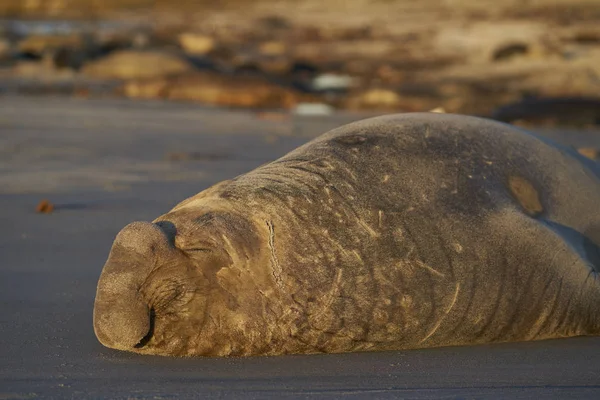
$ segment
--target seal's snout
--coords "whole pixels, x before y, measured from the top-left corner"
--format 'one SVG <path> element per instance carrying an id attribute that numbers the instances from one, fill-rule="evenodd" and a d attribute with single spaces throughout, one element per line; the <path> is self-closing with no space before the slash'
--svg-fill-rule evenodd
<path id="1" fill-rule="evenodd" d="M 119 245 L 137 253 L 147 255 L 149 251 L 162 249 L 167 250 L 172 247 L 175 233 L 173 227 L 167 223 L 162 222 L 158 224 L 147 222 L 133 222 L 122 229 L 117 236 L 115 240 L 115 245 Z"/>
<path id="2" fill-rule="evenodd" d="M 134 304 L 121 304 L 115 303 L 99 307 L 97 302 L 94 311 L 94 327 L 95 333 L 98 339 L 104 346 L 121 350 L 131 350 L 141 344 L 150 333 L 151 329 L 151 316 L 148 307 L 142 302 L 137 302 Z"/>
<path id="3" fill-rule="evenodd" d="M 97 337 L 102 344 L 108 347 L 123 350 L 132 350 L 145 341 L 151 335 L 152 327 L 152 312 L 141 291 L 143 283 L 157 264 L 157 258 L 164 252 L 168 252 L 171 247 L 168 232 L 154 224 L 146 222 L 135 222 L 122 229 L 116 238 L 107 261 L 101 274 L 98 284 L 94 309 L 94 329 Z"/>

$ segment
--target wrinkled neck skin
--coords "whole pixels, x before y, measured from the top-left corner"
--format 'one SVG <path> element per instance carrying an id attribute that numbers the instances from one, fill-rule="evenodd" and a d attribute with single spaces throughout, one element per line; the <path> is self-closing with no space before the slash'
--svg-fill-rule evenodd
<path id="1" fill-rule="evenodd" d="M 206 203 L 187 208 L 183 211 L 177 209 L 155 220 L 158 225 L 172 223 L 176 228 L 175 247 L 188 258 L 192 272 L 186 277 L 193 288 L 188 307 L 179 303 L 170 304 L 165 313 L 157 309 L 155 337 L 137 351 L 148 353 L 205 356 L 239 356 L 255 354 L 281 353 L 282 349 L 277 345 L 284 342 L 286 327 L 282 318 L 285 310 L 282 294 L 275 288 L 273 275 L 269 275 L 268 227 L 256 224 L 221 198 L 216 207 L 207 199 Z M 180 271 L 171 271 L 165 266 L 164 279 L 152 280 L 154 286 L 180 275 Z M 166 332 L 163 340 L 159 340 L 159 331 Z M 148 297 L 150 302 L 156 301 L 149 290 Z M 189 275 L 198 275 L 199 279 L 189 279 Z"/>

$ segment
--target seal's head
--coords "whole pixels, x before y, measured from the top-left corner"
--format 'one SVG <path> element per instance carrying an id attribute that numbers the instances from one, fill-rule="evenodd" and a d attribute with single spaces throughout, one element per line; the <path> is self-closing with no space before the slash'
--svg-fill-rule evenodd
<path id="1" fill-rule="evenodd" d="M 269 258 L 261 249 L 261 234 L 256 225 L 238 214 L 204 209 L 184 209 L 160 216 L 155 222 L 134 222 L 122 229 L 117 236 L 99 279 L 94 309 L 94 330 L 99 341 L 107 347 L 146 354 L 185 356 L 198 355 L 239 355 L 255 353 L 269 344 L 265 333 L 268 327 L 261 319 L 265 299 L 271 280 L 269 273 L 252 273 L 255 266 L 265 264 Z"/>
<path id="2" fill-rule="evenodd" d="M 196 345 L 192 342 L 198 333 L 197 328 L 202 324 L 208 289 L 205 271 L 219 266 L 219 259 L 208 247 L 192 252 L 180 250 L 175 244 L 176 229 L 173 224 L 165 222 L 152 223 L 146 222 L 135 222 L 126 226 L 117 236 L 99 280 L 94 310 L 94 329 L 97 337 L 103 345 L 112 348 L 143 353 L 164 353 L 184 355 L 190 352 L 190 348 Z"/>

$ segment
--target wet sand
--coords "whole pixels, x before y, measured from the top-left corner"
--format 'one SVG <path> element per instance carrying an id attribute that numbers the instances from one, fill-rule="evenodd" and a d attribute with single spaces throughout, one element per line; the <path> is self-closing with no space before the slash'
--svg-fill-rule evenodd
<path id="1" fill-rule="evenodd" d="M 20 97 L 0 97 L 0 223 L 3 228 L 0 237 L 0 398 L 269 398 L 600 398 L 600 337 L 394 352 L 232 359 L 175 359 L 135 355 L 103 348 L 95 339 L 92 327 L 92 310 L 97 280 L 116 232 L 133 220 L 152 220 L 183 199 L 223 179 L 230 178 L 276 158 L 326 130 L 365 116 L 356 114 L 339 114 L 327 117 L 296 117 L 288 120 L 260 119 L 251 111 L 230 111 L 174 103 Z M 579 147 L 600 147 L 600 132 L 547 132 L 548 137 Z M 35 208 L 40 199 L 47 199 L 57 207 L 52 214 L 36 214 Z"/>

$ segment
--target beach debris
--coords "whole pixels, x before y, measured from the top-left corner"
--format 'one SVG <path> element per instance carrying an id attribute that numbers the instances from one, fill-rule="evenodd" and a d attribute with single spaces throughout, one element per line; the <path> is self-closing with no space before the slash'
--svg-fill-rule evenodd
<path id="1" fill-rule="evenodd" d="M 153 78 L 183 73 L 194 70 L 193 65 L 183 58 L 168 52 L 156 51 L 124 50 L 122 51 L 116 51 L 107 56 L 88 63 L 83 66 L 83 73 L 88 76 L 97 78 L 112 79 L 136 79 Z"/>
<path id="2" fill-rule="evenodd" d="M 14 50 L 13 47 L 12 43 L 7 39 L 1 38 L 0 36 L 0 61 L 9 60 L 13 57 Z"/>
<path id="3" fill-rule="evenodd" d="M 328 104 L 322 103 L 299 103 L 293 108 L 292 112 L 297 115 L 308 116 L 325 116 L 330 115 L 334 112 L 334 108 Z"/>
<path id="4" fill-rule="evenodd" d="M 350 76 L 346 75 L 340 75 L 327 73 L 316 76 L 312 82 L 312 90 L 320 92 L 331 91 L 344 91 L 350 89 L 354 84 L 354 78 Z"/>
<path id="5" fill-rule="evenodd" d="M 580 154 L 592 160 L 596 161 L 600 161 L 600 148 L 584 147 L 582 148 L 577 149 L 577 150 Z"/>
<path id="6" fill-rule="evenodd" d="M 40 201 L 36 207 L 36 212 L 39 213 L 48 214 L 53 212 L 55 207 L 49 200 L 45 199 L 44 199 Z"/>
<path id="7" fill-rule="evenodd" d="M 387 89 L 373 88 L 361 93 L 357 93 L 349 97 L 346 104 L 352 109 L 396 108 L 400 102 L 400 98 L 399 94 L 392 90 Z"/>
<path id="8" fill-rule="evenodd" d="M 180 47 L 188 54 L 197 55 L 204 55 L 212 51 L 215 47 L 215 40 L 213 37 L 209 36 L 199 33 L 190 32 L 186 32 L 179 35 L 178 39 Z"/>
<path id="9" fill-rule="evenodd" d="M 83 49 L 87 43 L 86 39 L 83 35 L 77 34 L 70 34 L 66 35 L 62 34 L 57 34 L 53 35 L 30 35 L 19 41 L 17 47 L 19 52 L 23 54 L 28 54 L 34 56 L 41 57 L 49 51 L 54 51 L 60 49 Z"/>
<path id="10" fill-rule="evenodd" d="M 276 40 L 268 41 L 264 42 L 259 45 L 258 50 L 262 55 L 271 56 L 279 56 L 285 54 L 287 50 L 287 46 L 285 42 Z"/>

